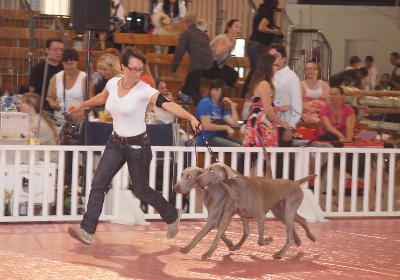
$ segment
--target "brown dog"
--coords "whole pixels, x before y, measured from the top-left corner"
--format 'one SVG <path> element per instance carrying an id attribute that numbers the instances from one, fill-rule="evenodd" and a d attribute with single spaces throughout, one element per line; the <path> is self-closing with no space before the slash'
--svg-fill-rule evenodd
<path id="1" fill-rule="evenodd" d="M 232 203 L 225 188 L 220 184 L 214 184 L 209 188 L 204 188 L 200 187 L 196 179 L 200 175 L 206 171 L 198 167 L 188 167 L 182 172 L 181 179 L 174 185 L 174 191 L 178 193 L 185 194 L 189 193 L 192 188 L 195 188 L 202 197 L 204 204 L 208 211 L 208 219 L 206 224 L 201 230 L 193 239 L 190 244 L 180 250 L 183 253 L 187 253 L 196 246 L 199 241 L 214 228 L 218 227 L 219 224 L 224 212 L 224 207 L 232 207 Z M 249 223 L 247 218 L 242 218 L 243 228 L 243 235 L 240 241 L 235 245 L 223 234 L 221 238 L 231 251 L 239 250 L 249 235 Z"/>
<path id="2" fill-rule="evenodd" d="M 205 173 L 197 177 L 197 180 L 201 186 L 206 186 L 214 183 L 222 183 L 235 205 L 234 209 L 225 209 L 224 215 L 220 222 L 217 234 L 209 250 L 202 257 L 207 258 L 211 256 L 217 245 L 220 238 L 228 226 L 234 214 L 236 213 L 245 218 L 255 217 L 258 224 L 259 237 L 258 242 L 259 245 L 267 245 L 272 241 L 272 237 L 264 238 L 264 230 L 265 216 L 268 210 L 269 210 L 286 225 L 287 240 L 285 245 L 280 251 L 273 254 L 273 258 L 278 259 L 282 258 L 285 253 L 294 241 L 299 246 L 301 243 L 294 228 L 294 221 L 298 222 L 305 230 L 309 239 L 313 241 L 316 240 L 310 231 L 305 219 L 296 213 L 303 200 L 303 192 L 300 187 L 301 184 L 311 179 L 316 177 L 316 175 L 311 175 L 297 181 L 293 181 L 285 179 L 271 179 L 263 177 L 249 177 L 241 175 L 223 163 L 215 163 L 208 167 Z"/>

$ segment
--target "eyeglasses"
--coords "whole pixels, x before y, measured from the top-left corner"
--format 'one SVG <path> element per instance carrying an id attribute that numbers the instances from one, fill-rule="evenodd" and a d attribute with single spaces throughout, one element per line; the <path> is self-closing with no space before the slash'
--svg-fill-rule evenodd
<path id="1" fill-rule="evenodd" d="M 130 71 L 131 72 L 135 74 L 139 74 L 140 72 L 140 74 L 144 73 L 145 69 L 141 68 L 137 69 L 139 68 L 131 68 L 128 66 L 126 66 Z"/>
<path id="2" fill-rule="evenodd" d="M 50 48 L 51 51 L 58 52 L 62 52 L 65 50 L 62 48 Z"/>
<path id="3" fill-rule="evenodd" d="M 305 70 L 317 70 L 317 68 L 315 67 L 306 67 Z"/>

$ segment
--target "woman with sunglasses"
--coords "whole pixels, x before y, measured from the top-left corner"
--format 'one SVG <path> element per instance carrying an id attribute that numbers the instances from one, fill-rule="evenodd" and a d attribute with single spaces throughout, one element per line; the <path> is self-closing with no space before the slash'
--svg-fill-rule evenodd
<path id="1" fill-rule="evenodd" d="M 68 230 L 70 235 L 81 242 L 87 244 L 91 244 L 103 206 L 105 192 L 115 174 L 127 163 L 130 177 L 132 182 L 134 195 L 140 200 L 153 206 L 168 225 L 167 238 L 172 238 L 178 233 L 181 214 L 181 210 L 174 207 L 159 193 L 149 186 L 149 169 L 152 156 L 150 141 L 146 129 L 145 116 L 146 108 L 149 102 L 173 114 L 177 117 L 189 120 L 194 131 L 199 127 L 199 121 L 192 115 L 175 103 L 171 101 L 140 79 L 145 69 L 147 62 L 145 55 L 135 47 L 128 46 L 124 50 L 121 59 L 121 66 L 123 70 L 123 77 L 113 77 L 107 84 L 103 92 L 79 104 L 72 105 L 68 110 L 68 114 L 72 114 L 84 108 L 105 104 L 105 108 L 113 116 L 113 132 L 108 141 L 93 178 L 86 212 L 79 228 L 71 226 Z"/>
<path id="2" fill-rule="evenodd" d="M 305 80 L 301 81 L 301 89 L 303 101 L 303 110 L 302 117 L 303 121 L 308 122 L 313 122 L 318 123 L 320 120 L 319 113 L 319 109 L 326 104 L 330 89 L 330 87 L 327 82 L 318 79 L 318 73 L 319 69 L 317 64 L 313 61 L 308 61 L 305 66 Z"/>

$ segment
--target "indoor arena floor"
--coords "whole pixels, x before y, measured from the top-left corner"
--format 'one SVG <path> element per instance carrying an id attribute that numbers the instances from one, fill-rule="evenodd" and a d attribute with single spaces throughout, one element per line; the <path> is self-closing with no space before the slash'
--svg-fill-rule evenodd
<path id="1" fill-rule="evenodd" d="M 271 244 L 262 247 L 257 244 L 257 227 L 255 221 L 251 221 L 251 235 L 239 251 L 230 252 L 221 241 L 209 260 L 202 260 L 201 256 L 208 248 L 216 231 L 213 231 L 207 236 L 188 254 L 181 254 L 179 249 L 187 245 L 204 224 L 206 220 L 182 220 L 180 233 L 173 239 L 165 238 L 167 225 L 160 221 L 152 221 L 150 225 L 124 225 L 106 222 L 100 223 L 91 246 L 85 245 L 71 238 L 67 232 L 67 226 L 79 223 L 24 223 L 0 225 L 0 279 L 152 279 L 325 279 L 400 279 L 400 218 L 367 218 L 363 219 L 332 219 L 325 223 L 309 223 L 310 228 L 317 239 L 316 243 L 308 240 L 300 226 L 295 225 L 303 244 L 299 247 L 293 244 L 281 260 L 274 260 L 271 255 L 283 246 L 286 235 L 284 225 L 275 220 L 266 220 L 265 234 L 273 236 L 274 240 Z M 227 231 L 228 237 L 235 241 L 241 239 L 242 227 L 240 220 L 235 219 Z"/>

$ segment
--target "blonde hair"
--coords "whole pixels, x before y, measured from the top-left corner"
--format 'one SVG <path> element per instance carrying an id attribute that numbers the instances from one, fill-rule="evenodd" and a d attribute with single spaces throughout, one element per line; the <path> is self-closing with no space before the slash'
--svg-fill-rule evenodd
<path id="1" fill-rule="evenodd" d="M 114 76 L 115 76 L 122 73 L 123 72 L 120 65 L 120 61 L 118 57 L 112 54 L 104 54 L 98 59 L 97 64 L 97 69 L 101 68 L 102 67 L 111 67 L 114 71 Z"/>
<path id="2" fill-rule="evenodd" d="M 24 93 L 21 98 L 20 101 L 25 103 L 33 107 L 36 113 L 39 114 L 40 110 L 40 102 L 41 96 L 36 93 Z M 56 142 L 60 141 L 59 140 L 59 136 L 57 131 L 55 122 L 54 121 L 47 111 L 43 110 L 42 111 L 41 116 L 44 121 L 48 124 L 52 131 L 54 135 Z"/>

